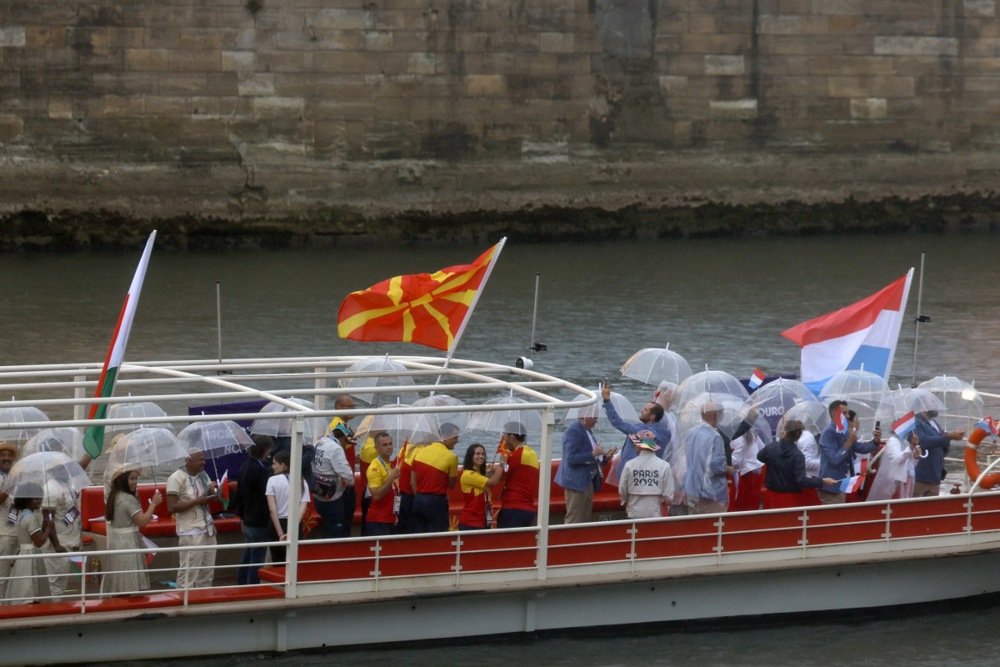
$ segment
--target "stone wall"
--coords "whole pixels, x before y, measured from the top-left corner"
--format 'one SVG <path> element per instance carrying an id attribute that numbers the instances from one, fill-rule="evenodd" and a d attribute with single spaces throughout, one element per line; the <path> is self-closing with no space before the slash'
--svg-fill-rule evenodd
<path id="1" fill-rule="evenodd" d="M 995 0 L 314 0 L 88 0 L 5 0 L 0 9 L 0 211 L 109 209 L 139 216 L 191 214 L 235 218 L 311 215 L 341 206 L 361 211 L 512 209 L 536 205 L 616 207 L 698 201 L 817 201 L 991 191 L 999 171 L 993 149 L 1000 138 L 1000 33 Z"/>

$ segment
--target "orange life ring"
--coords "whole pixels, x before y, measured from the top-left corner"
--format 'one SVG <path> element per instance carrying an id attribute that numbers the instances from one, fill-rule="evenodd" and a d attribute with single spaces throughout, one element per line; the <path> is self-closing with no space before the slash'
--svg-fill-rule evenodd
<path id="1" fill-rule="evenodd" d="M 964 458 L 966 470 L 970 479 L 974 481 L 978 479 L 981 474 L 977 459 L 978 446 L 989 433 L 981 428 L 975 428 L 970 435 L 967 441 Z M 1000 483 L 1000 473 L 994 473 L 984 476 L 980 483 L 979 488 L 990 489 Z"/>

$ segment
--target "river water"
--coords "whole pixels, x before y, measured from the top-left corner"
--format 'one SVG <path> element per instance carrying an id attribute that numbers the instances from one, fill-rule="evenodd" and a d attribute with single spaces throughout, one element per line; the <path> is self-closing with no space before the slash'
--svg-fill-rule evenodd
<path id="1" fill-rule="evenodd" d="M 933 318 L 921 327 L 915 369 L 913 347 L 918 284 L 915 278 L 893 369 L 892 386 L 944 374 L 955 375 L 988 391 L 1000 391 L 1000 270 L 995 259 L 996 238 L 986 234 L 659 241 L 537 245 L 508 242 L 455 356 L 507 363 L 528 352 L 536 274 L 541 275 L 536 337 L 549 351 L 533 355 L 537 369 L 592 387 L 604 376 L 637 404 L 648 396 L 650 388 L 620 377 L 617 369 L 636 349 L 666 345 L 685 356 L 695 371 L 707 367 L 746 377 L 758 366 L 769 373 L 796 373 L 799 365 L 799 348 L 779 335 L 782 329 L 864 298 L 902 275 L 926 253 L 922 311 Z M 224 358 L 344 354 L 438 354 L 420 346 L 342 341 L 336 335 L 336 313 L 343 295 L 394 275 L 432 270 L 473 260 L 485 247 L 462 246 L 409 249 L 364 248 L 153 255 L 125 359 L 131 360 L 217 358 L 216 282 L 220 288 Z M 833 624 L 606 639 L 545 639 L 498 645 L 485 638 L 472 659 L 480 664 L 667 665 L 828 664 L 991 665 L 1000 611 L 950 612 L 848 625 Z M 102 360 L 139 254 L 88 254 L 5 256 L 0 261 L 3 308 L 0 317 L 0 364 Z M 342 651 L 330 656 L 299 655 L 260 659 L 271 665 L 379 664 L 438 665 L 470 660 L 469 647 L 426 650 Z M 233 664 L 227 660 L 184 661 L 189 666 Z"/>

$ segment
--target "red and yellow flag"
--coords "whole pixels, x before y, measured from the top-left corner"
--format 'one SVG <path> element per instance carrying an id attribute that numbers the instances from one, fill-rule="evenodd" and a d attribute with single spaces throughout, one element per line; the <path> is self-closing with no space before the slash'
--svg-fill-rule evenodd
<path id="1" fill-rule="evenodd" d="M 349 294 L 340 306 L 338 317 L 338 333 L 341 338 L 363 341 L 412 342 L 442 350 L 451 350 L 457 340 L 504 243 L 505 239 L 484 253 L 471 264 L 448 267 L 431 274 L 427 273 L 397 276 L 381 282 L 367 289 Z"/>

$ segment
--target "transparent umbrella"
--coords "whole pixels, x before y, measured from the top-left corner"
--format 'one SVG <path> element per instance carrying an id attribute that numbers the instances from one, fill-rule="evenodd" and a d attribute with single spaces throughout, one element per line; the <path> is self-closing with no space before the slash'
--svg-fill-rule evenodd
<path id="1" fill-rule="evenodd" d="M 974 385 L 953 376 L 937 376 L 918 385 L 917 389 L 923 389 L 929 391 L 938 397 L 943 402 L 944 406 L 936 420 L 947 431 L 968 429 L 985 414 L 985 407 L 983 398 Z"/>
<path id="2" fill-rule="evenodd" d="M 684 357 L 677 353 L 669 350 L 669 343 L 663 348 L 644 348 L 633 354 L 623 365 L 620 370 L 621 375 L 638 380 L 646 384 L 657 385 L 663 381 L 679 384 L 692 374 L 690 366 Z"/>
<path id="3" fill-rule="evenodd" d="M 910 412 L 910 400 L 909 395 L 912 391 L 911 389 L 899 387 L 898 389 L 887 391 L 879 404 L 876 412 L 877 420 L 881 423 L 881 427 L 884 433 L 888 433 L 892 430 L 892 425 L 896 420 Z"/>
<path id="4" fill-rule="evenodd" d="M 814 397 L 798 401 L 791 407 L 787 409 L 775 433 L 780 435 L 784 422 L 794 419 L 802 422 L 804 430 L 808 431 L 814 435 L 818 435 L 831 421 L 827 407 Z"/>
<path id="5" fill-rule="evenodd" d="M 439 438 L 439 427 L 426 414 L 416 413 L 404 414 L 378 414 L 368 415 L 363 418 L 355 433 L 357 440 L 361 442 L 374 434 L 384 431 L 390 434 L 397 449 L 405 442 L 410 442 L 416 444 L 424 444 L 432 442 Z M 412 407 L 400 403 L 397 407 Z"/>
<path id="6" fill-rule="evenodd" d="M 749 393 L 744 385 L 736 378 L 730 374 L 723 371 L 713 370 L 705 370 L 689 377 L 681 383 L 676 393 L 675 405 L 682 411 L 689 402 L 703 394 L 709 394 L 717 398 L 729 396 L 735 399 L 741 404 L 748 398 Z"/>
<path id="7" fill-rule="evenodd" d="M 571 408 L 566 412 L 563 421 L 569 422 L 586 417 L 595 417 L 600 421 L 607 419 L 601 397 L 596 402 L 588 406 L 580 408 Z M 625 421 L 638 422 L 640 417 L 631 402 L 622 394 L 611 391 L 610 396 L 610 401 L 619 417 Z M 575 397 L 574 401 L 587 400 L 587 395 L 581 394 Z M 600 396 L 600 388 L 595 392 Z"/>
<path id="8" fill-rule="evenodd" d="M 820 399 L 828 405 L 835 400 L 845 400 L 848 405 L 848 409 L 857 412 L 859 426 L 858 437 L 862 440 L 870 440 L 877 420 L 876 412 L 883 397 L 888 391 L 888 387 L 884 379 L 880 376 L 864 370 L 847 370 L 834 375 L 820 391 Z"/>
<path id="9" fill-rule="evenodd" d="M 365 391 L 378 387 L 401 386 L 406 387 L 415 386 L 413 377 L 405 375 L 391 375 L 392 372 L 407 371 L 406 367 L 402 364 L 389 358 L 386 354 L 384 357 L 370 357 L 359 360 L 346 369 L 346 373 L 362 373 L 366 375 L 344 378 L 339 381 L 340 386 L 350 390 L 352 396 L 371 405 L 385 404 L 400 401 L 404 403 L 412 403 L 419 397 L 415 391 L 407 391 L 403 390 L 396 394 L 388 394 Z"/>
<path id="10" fill-rule="evenodd" d="M 443 411 L 441 412 L 429 412 L 426 416 L 439 431 L 442 424 L 449 423 L 454 424 L 460 428 L 467 428 L 470 412 L 456 411 Z M 463 401 L 448 395 L 435 393 L 412 402 L 413 407 L 451 408 L 464 405 Z"/>
<path id="11" fill-rule="evenodd" d="M 916 413 L 932 411 L 937 411 L 939 414 L 945 410 L 945 406 L 942 400 L 936 395 L 925 389 L 918 388 L 910 389 L 907 393 L 907 407 Z"/>
<path id="12" fill-rule="evenodd" d="M 230 419 L 217 421 L 195 422 L 190 424 L 178 434 L 178 439 L 181 445 L 190 452 L 199 451 L 204 452 L 207 458 L 213 458 L 244 451 L 254 443 L 245 430 L 238 424 Z"/>
<path id="13" fill-rule="evenodd" d="M 521 429 L 521 434 L 525 434 L 529 438 L 537 438 L 542 432 L 542 420 L 541 411 L 537 409 L 518 409 L 517 405 L 528 404 L 527 400 L 512 396 L 505 396 L 484 401 L 483 405 L 498 406 L 496 410 L 485 410 L 472 412 L 468 424 L 468 429 L 478 429 L 495 433 L 513 432 L 513 429 Z"/>
<path id="14" fill-rule="evenodd" d="M 746 415 L 743 411 L 743 401 L 729 394 L 713 394 L 705 392 L 687 401 L 679 413 L 678 422 L 678 428 L 682 436 L 695 427 L 703 423 L 702 410 L 706 403 L 711 403 L 722 410 L 716 425 L 719 431 L 731 438 L 736 429 Z M 768 427 L 765 420 L 758 418 L 761 423 L 762 432 L 766 434 Z"/>
<path id="15" fill-rule="evenodd" d="M 29 455 L 39 452 L 61 452 L 75 460 L 80 460 L 86 453 L 83 446 L 84 433 L 78 429 L 66 427 L 44 429 L 34 436 L 25 444 L 22 455 Z"/>
<path id="16" fill-rule="evenodd" d="M 0 408 L 0 441 L 19 443 L 24 443 L 39 432 L 41 428 L 26 428 L 18 425 L 24 423 L 49 421 L 48 416 L 39 409 L 28 406 L 17 406 Z"/>
<path id="17" fill-rule="evenodd" d="M 756 410 L 759 416 L 764 418 L 768 422 L 772 437 L 778 432 L 778 427 L 787 410 L 793 407 L 801 401 L 814 401 L 822 410 L 822 405 L 817 402 L 814 395 L 801 381 L 779 378 L 759 388 L 744 402 L 743 411 Z"/>
<path id="18" fill-rule="evenodd" d="M 143 402 L 130 402 L 116 403 L 109 406 L 107 415 L 107 419 L 128 419 L 137 420 L 133 423 L 110 425 L 106 428 L 108 432 L 130 432 L 140 428 L 154 427 L 159 428 L 166 428 L 173 431 L 173 426 L 168 423 L 141 423 L 145 420 L 151 418 L 166 417 L 167 413 L 155 403 L 147 401 Z"/>
<path id="19" fill-rule="evenodd" d="M 110 453 L 104 481 L 108 484 L 119 471 L 149 468 L 155 474 L 155 468 L 159 466 L 178 465 L 188 458 L 189 453 L 170 429 L 162 428 L 142 428 L 122 436 Z"/>
<path id="20" fill-rule="evenodd" d="M 272 415 L 276 414 L 288 416 L 269 418 L 258 418 L 251 424 L 250 434 L 268 435 L 274 437 L 291 437 L 293 429 L 294 414 L 300 411 L 281 403 L 272 401 L 264 405 L 258 413 L 262 415 Z M 325 433 L 327 428 L 327 421 L 322 417 L 306 417 L 303 426 L 303 442 L 308 443 L 313 443 L 320 439 Z M 310 410 L 315 410 L 317 406 L 308 400 L 297 398 L 290 398 L 286 400 Z"/>
<path id="21" fill-rule="evenodd" d="M 90 479 L 78 462 L 61 452 L 39 452 L 20 458 L 11 468 L 5 488 L 11 497 L 42 498 L 53 483 L 58 484 L 77 494 L 90 484 Z"/>

